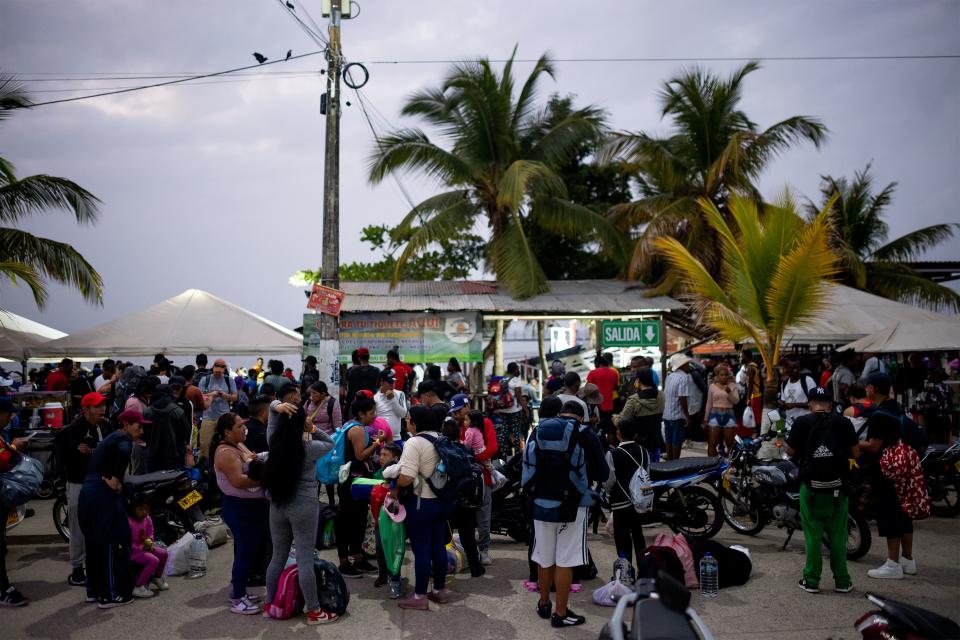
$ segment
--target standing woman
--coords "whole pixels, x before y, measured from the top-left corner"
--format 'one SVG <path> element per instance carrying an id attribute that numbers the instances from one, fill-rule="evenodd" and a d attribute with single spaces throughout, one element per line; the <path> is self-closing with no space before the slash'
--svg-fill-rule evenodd
<path id="1" fill-rule="evenodd" d="M 429 610 L 428 598 L 440 604 L 448 602 L 450 593 L 445 589 L 447 557 L 445 548 L 449 510 L 433 492 L 425 480 L 433 474 L 439 461 L 439 457 L 433 444 L 428 439 L 414 436 L 421 434 L 439 437 L 438 426 L 433 412 L 422 404 L 410 408 L 408 428 L 412 436 L 405 443 L 399 463 L 398 487 L 412 487 L 413 491 L 403 500 L 406 511 L 405 525 L 410 539 L 415 561 L 415 591 L 413 595 L 398 602 L 399 607 L 406 609 Z M 428 592 L 428 585 L 432 576 L 434 591 Z"/>
<path id="2" fill-rule="evenodd" d="M 319 511 L 315 470 L 317 460 L 334 446 L 331 437 L 306 420 L 306 414 L 301 410 L 291 415 L 281 414 L 270 442 L 270 452 L 263 471 L 263 483 L 270 497 L 269 520 L 270 532 L 273 543 L 273 553 L 266 577 L 268 602 L 272 602 L 277 590 L 278 582 L 292 545 L 295 545 L 299 584 L 304 597 L 308 626 L 335 621 L 339 616 L 321 610 L 317 590 L 316 576 L 313 568 L 314 552 Z"/>
<path id="3" fill-rule="evenodd" d="M 257 456 L 245 446 L 246 434 L 245 420 L 230 411 L 217 419 L 208 457 L 213 461 L 217 483 L 223 495 L 221 514 L 234 537 L 234 556 L 231 579 L 230 612 L 248 616 L 260 612 L 259 597 L 247 593 L 248 578 L 268 529 L 269 506 L 259 482 L 248 476 L 249 464 Z"/>
<path id="4" fill-rule="evenodd" d="M 727 453 L 733 450 L 737 424 L 734 408 L 739 401 L 739 393 L 733 379 L 729 368 L 725 365 L 718 365 L 714 371 L 714 379 L 709 388 L 707 394 L 705 416 L 703 424 L 708 433 L 708 456 L 717 456 L 717 445 L 721 438 L 721 434 Z"/>
<path id="5" fill-rule="evenodd" d="M 322 381 L 318 381 L 309 387 L 307 400 L 304 407 L 308 421 L 320 431 L 330 436 L 343 425 L 342 414 L 339 402 L 329 394 L 327 385 Z M 329 505 L 335 504 L 336 484 L 327 484 L 325 487 Z"/>
<path id="6" fill-rule="evenodd" d="M 379 439 L 369 440 L 366 429 L 376 417 L 376 406 L 372 397 L 366 393 L 357 393 L 350 410 L 353 419 L 344 426 L 344 464 L 350 463 L 349 475 L 346 481 L 338 484 L 339 512 L 335 521 L 335 532 L 341 575 L 346 578 L 359 578 L 364 573 L 379 573 L 379 569 L 364 558 L 362 544 L 366 529 L 368 502 L 353 499 L 351 488 L 355 478 L 371 476 L 368 461 L 381 443 Z"/>
<path id="7" fill-rule="evenodd" d="M 451 357 L 448 362 L 447 369 L 448 374 L 446 380 L 454 389 L 455 394 L 467 392 L 467 383 L 466 378 L 462 372 L 462 369 L 456 357 Z"/>

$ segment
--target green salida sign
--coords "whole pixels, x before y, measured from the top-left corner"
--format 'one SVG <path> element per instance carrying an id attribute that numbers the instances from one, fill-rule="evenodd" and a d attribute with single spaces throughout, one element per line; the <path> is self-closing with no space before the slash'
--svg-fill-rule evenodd
<path id="1" fill-rule="evenodd" d="M 658 347 L 660 343 L 660 325 L 658 320 L 637 320 L 633 321 L 602 321 L 601 326 L 601 338 L 602 348 L 617 347 Z"/>

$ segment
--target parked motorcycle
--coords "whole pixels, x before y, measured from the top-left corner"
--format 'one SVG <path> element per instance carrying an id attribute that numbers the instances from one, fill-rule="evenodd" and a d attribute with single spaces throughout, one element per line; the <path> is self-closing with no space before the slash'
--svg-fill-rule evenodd
<path id="1" fill-rule="evenodd" d="M 800 487 L 798 466 L 788 460 L 759 460 L 758 453 L 763 443 L 776 436 L 771 433 L 757 439 L 743 439 L 737 435 L 729 467 L 717 487 L 724 519 L 736 532 L 748 535 L 757 535 L 769 522 L 786 529 L 788 534 L 782 549 L 786 548 L 795 532 L 802 529 L 800 515 L 799 495 Z M 860 559 L 870 550 L 872 535 L 867 519 L 861 509 L 860 489 L 852 492 L 849 503 L 847 557 L 852 560 Z"/>
<path id="2" fill-rule="evenodd" d="M 960 625 L 945 617 L 927 610 L 890 599 L 883 596 L 868 592 L 864 597 L 879 608 L 860 617 L 855 624 L 856 629 L 864 639 L 903 640 L 943 640 L 960 638 Z"/>
<path id="3" fill-rule="evenodd" d="M 960 464 L 960 444 L 947 445 L 935 444 L 928 447 L 921 462 L 925 475 L 927 486 L 931 501 L 931 510 L 933 515 L 940 517 L 956 517 L 960 512 Z"/>
<path id="4" fill-rule="evenodd" d="M 718 482 L 728 466 L 720 457 L 685 457 L 674 460 L 650 463 L 651 484 L 654 492 L 654 505 L 652 511 L 641 516 L 643 524 L 663 523 L 676 533 L 683 533 L 686 538 L 707 539 L 713 537 L 723 526 L 722 509 L 718 495 L 706 486 Z"/>
<path id="5" fill-rule="evenodd" d="M 493 466 L 507 478 L 507 482 L 492 494 L 491 517 L 491 532 L 508 536 L 518 542 L 526 542 L 529 536 L 525 500 L 521 494 L 522 454 L 517 453 L 505 461 L 499 461 Z"/>
<path id="6" fill-rule="evenodd" d="M 182 470 L 169 470 L 140 475 L 127 476 L 124 481 L 124 493 L 129 496 L 138 493 L 146 494 L 149 498 L 151 507 L 151 517 L 154 524 L 155 538 L 169 545 L 176 541 L 185 533 L 194 531 L 195 524 L 205 519 L 203 513 L 198 505 L 204 497 L 198 489 L 198 482 L 190 478 L 187 472 Z M 58 532 L 65 540 L 70 541 L 70 532 L 65 491 L 61 490 L 54 504 L 53 511 L 54 523 Z"/>
<path id="7" fill-rule="evenodd" d="M 610 621 L 601 629 L 600 640 L 644 640 L 668 638 L 675 640 L 712 640 L 713 636 L 697 613 L 689 606 L 691 595 L 684 585 L 661 570 L 656 579 L 642 578 L 635 582 L 632 593 L 626 594 L 619 599 Z M 632 607 L 630 626 L 626 624 L 627 610 Z"/>

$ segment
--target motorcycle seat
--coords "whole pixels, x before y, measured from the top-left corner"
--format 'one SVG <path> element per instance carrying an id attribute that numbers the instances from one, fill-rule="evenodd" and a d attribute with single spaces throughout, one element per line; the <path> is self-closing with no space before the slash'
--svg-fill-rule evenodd
<path id="1" fill-rule="evenodd" d="M 668 638 L 679 640 L 694 639 L 698 638 L 684 613 L 675 611 L 667 607 L 658 599 L 646 599 L 635 604 L 632 630 L 630 637 L 637 640 L 660 639 Z"/>
<path id="2" fill-rule="evenodd" d="M 951 445 L 943 444 L 929 444 L 926 450 L 926 454 L 937 453 L 943 453 L 949 449 Z"/>
<path id="3" fill-rule="evenodd" d="M 718 469 L 722 461 L 721 457 L 687 457 L 661 462 L 654 462 L 650 464 L 650 474 L 651 480 L 658 480 L 669 479 L 711 471 Z"/>
<path id="4" fill-rule="evenodd" d="M 187 472 L 182 470 L 166 470 L 139 475 L 126 476 L 124 480 L 124 484 L 129 486 L 129 488 L 135 492 L 150 492 L 162 487 L 178 483 L 182 480 L 187 477 Z"/>
<path id="5" fill-rule="evenodd" d="M 893 600 L 887 599 L 877 596 L 883 602 L 882 609 L 892 617 L 913 627 L 913 631 L 921 637 L 935 640 L 960 637 L 960 625 L 949 619 L 933 612 Z"/>

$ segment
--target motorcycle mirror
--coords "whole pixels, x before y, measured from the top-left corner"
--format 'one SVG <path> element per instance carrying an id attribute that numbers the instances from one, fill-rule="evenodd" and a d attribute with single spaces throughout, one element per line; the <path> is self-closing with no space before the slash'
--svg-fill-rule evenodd
<path id="1" fill-rule="evenodd" d="M 740 435 L 736 435 L 735 438 L 735 443 L 738 445 L 743 445 L 743 441 L 744 442 Z"/>

